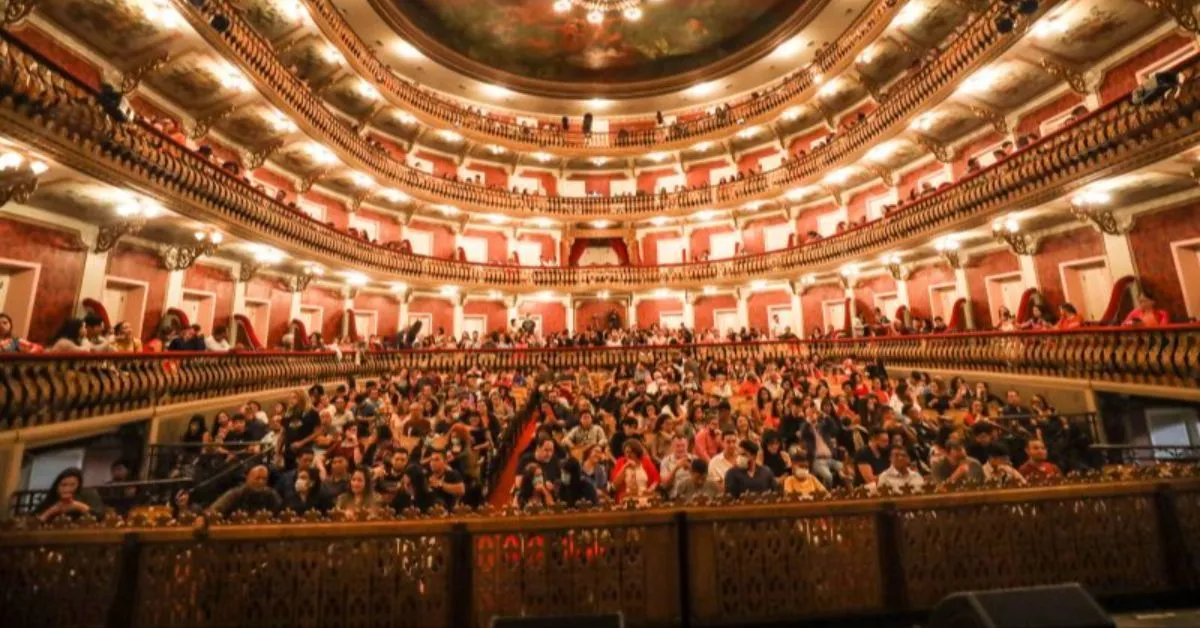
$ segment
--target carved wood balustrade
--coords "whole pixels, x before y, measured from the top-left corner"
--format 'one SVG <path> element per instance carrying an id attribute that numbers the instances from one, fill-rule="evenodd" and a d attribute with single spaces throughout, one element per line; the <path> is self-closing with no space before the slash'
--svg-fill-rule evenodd
<path id="1" fill-rule="evenodd" d="M 433 120 L 449 124 L 482 140 L 497 140 L 514 148 L 568 149 L 573 153 L 586 153 L 601 149 L 608 155 L 677 149 L 705 139 L 716 139 L 737 129 L 768 121 L 788 106 L 801 102 L 801 97 L 816 86 L 815 75 L 827 78 L 850 64 L 857 53 L 880 35 L 908 0 L 875 0 L 872 5 L 859 13 L 843 34 L 815 52 L 811 66 L 797 71 L 777 84 L 759 91 L 757 96 L 731 105 L 724 116 L 711 112 L 670 127 L 663 127 L 604 132 L 562 131 L 557 121 L 548 121 L 553 128 L 532 127 L 493 117 L 443 98 L 399 77 L 379 60 L 368 44 L 362 40 L 331 0 L 306 0 L 310 15 L 321 30 L 356 67 L 394 100 Z"/>
<path id="2" fill-rule="evenodd" d="M 0 363 L 0 429 L 14 429 L 163 406 L 208 397 L 247 393 L 356 377 L 363 378 L 406 369 L 449 371 L 476 366 L 492 370 L 535 369 L 543 364 L 558 369 L 572 368 L 609 369 L 636 362 L 653 363 L 687 355 L 699 360 L 776 360 L 813 355 L 836 359 L 881 360 L 889 367 L 956 370 L 974 373 L 999 373 L 1184 388 L 1200 387 L 1200 325 L 1181 325 L 1158 328 L 1086 328 L 1068 331 L 996 332 L 805 341 L 661 346 L 536 349 L 383 351 L 349 354 L 340 360 L 332 353 L 253 352 L 216 355 L 208 353 L 72 354 L 11 354 Z"/>
<path id="3" fill-rule="evenodd" d="M 247 73 L 258 81 L 268 99 L 283 110 L 296 113 L 296 122 L 346 155 L 382 185 L 399 188 L 430 203 L 452 203 L 469 210 L 530 213 L 574 219 L 608 217 L 630 219 L 732 205 L 778 197 L 784 188 L 810 182 L 859 157 L 886 132 L 899 130 L 916 109 L 949 93 L 956 82 L 1008 48 L 1017 38 L 999 33 L 994 20 L 1005 8 L 998 3 L 973 17 L 970 24 L 938 53 L 938 57 L 898 84 L 864 120 L 826 143 L 772 171 L 723 186 L 658 195 L 577 198 L 525 195 L 444 179 L 413 169 L 391 157 L 383 148 L 375 146 L 330 111 L 326 104 L 280 62 L 270 42 L 253 29 L 227 0 L 213 0 L 200 6 L 178 1 L 179 9 L 214 46 L 236 58 Z M 216 15 L 229 17 L 230 26 L 219 34 L 207 25 Z M 1060 0 L 1050 0 L 1042 5 L 1047 11 Z"/>
<path id="4" fill-rule="evenodd" d="M 1195 466 L 1165 465 L 1015 489 L 971 488 L 878 497 L 859 496 L 803 502 L 777 497 L 679 507 L 624 508 L 611 506 L 581 511 L 495 511 L 346 517 L 238 516 L 194 531 L 191 519 L 39 525 L 23 520 L 0 535 L 0 623 L 10 626 L 55 625 L 135 626 L 314 625 L 486 626 L 494 615 L 570 615 L 622 611 L 630 625 L 725 624 L 928 611 L 945 594 L 961 590 L 1027 586 L 1075 580 L 1099 597 L 1195 594 L 1200 588 L 1200 473 Z"/>
<path id="5" fill-rule="evenodd" d="M 1135 106 L 1127 99 L 1113 102 L 1000 162 L 885 217 L 833 237 L 774 252 L 711 262 L 645 267 L 537 268 L 476 264 L 408 255 L 354 238 L 276 202 L 225 171 L 176 144 L 144 124 L 117 124 L 102 113 L 89 89 L 49 69 L 42 60 L 6 37 L 0 44 L 0 96 L 0 116 L 13 122 L 5 131 L 84 171 L 103 179 L 127 179 L 142 192 L 157 192 L 159 200 L 202 218 L 250 229 L 278 244 L 315 257 L 327 257 L 371 271 L 393 273 L 415 282 L 455 283 L 518 289 L 565 289 L 640 288 L 743 280 L 762 277 L 789 278 L 823 264 L 843 263 L 930 236 L 962 222 L 1049 200 L 1102 176 L 1125 172 L 1175 154 L 1193 143 L 1200 126 L 1197 106 L 1200 84 L 1192 71 L 1178 98 L 1148 106 Z M 1198 64 L 1194 58 L 1180 68 L 1194 70 Z"/>

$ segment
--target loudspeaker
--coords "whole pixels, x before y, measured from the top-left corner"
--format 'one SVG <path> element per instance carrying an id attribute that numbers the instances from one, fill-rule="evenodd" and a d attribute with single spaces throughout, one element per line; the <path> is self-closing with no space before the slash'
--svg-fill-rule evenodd
<path id="1" fill-rule="evenodd" d="M 1116 624 L 1088 593 L 1077 583 L 1058 585 L 955 593 L 942 599 L 934 609 L 928 625 L 932 628 L 1115 628 Z"/>
<path id="2" fill-rule="evenodd" d="M 573 628 L 624 628 L 623 614 L 619 613 L 600 615 L 552 616 L 546 617 L 493 617 L 490 624 L 491 628 L 560 628 L 567 625 Z"/>

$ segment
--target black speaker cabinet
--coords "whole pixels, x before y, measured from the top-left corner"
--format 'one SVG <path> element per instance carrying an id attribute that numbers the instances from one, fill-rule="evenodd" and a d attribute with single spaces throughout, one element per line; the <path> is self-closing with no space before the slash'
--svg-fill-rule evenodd
<path id="1" fill-rule="evenodd" d="M 934 609 L 929 622 L 929 628 L 1115 628 L 1115 623 L 1090 595 L 1077 583 L 1059 585 L 956 593 L 943 598 Z"/>

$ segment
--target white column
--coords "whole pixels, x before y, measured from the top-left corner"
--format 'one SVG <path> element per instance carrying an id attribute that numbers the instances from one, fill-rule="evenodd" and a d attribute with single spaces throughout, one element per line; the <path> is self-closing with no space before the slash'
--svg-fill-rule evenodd
<path id="1" fill-rule="evenodd" d="M 506 331 L 513 320 L 517 319 L 519 311 L 518 305 L 519 303 L 519 298 L 515 295 L 508 299 L 505 326 Z"/>
<path id="2" fill-rule="evenodd" d="M 458 295 L 453 298 L 453 315 L 452 334 L 456 339 L 462 336 L 464 325 L 464 307 L 465 295 Z"/>
<path id="3" fill-rule="evenodd" d="M 102 302 L 106 283 L 107 266 L 109 257 L 108 252 L 102 253 L 97 253 L 90 247 L 86 254 L 75 310 L 79 309 L 84 299 L 91 299 Z"/>
<path id="4" fill-rule="evenodd" d="M 1035 288 L 1040 291 L 1041 286 L 1039 281 L 1033 256 L 1023 255 L 1017 255 L 1020 269 L 1021 279 L 1026 288 Z"/>
<path id="5" fill-rule="evenodd" d="M 749 294 L 748 290 L 741 289 L 736 292 L 737 302 L 737 313 L 740 327 L 749 329 L 748 303 Z"/>
<path id="6" fill-rule="evenodd" d="M 851 323 L 850 332 L 852 336 L 857 336 L 859 332 L 856 322 L 858 317 L 857 306 L 857 301 L 855 297 L 853 283 L 847 283 L 844 289 L 844 297 L 848 304 L 849 315 Z"/>
<path id="7" fill-rule="evenodd" d="M 1103 234 L 1103 242 L 1109 270 L 1114 281 L 1126 276 L 1138 277 L 1138 273 L 1127 233 L 1115 235 Z"/>
<path id="8" fill-rule="evenodd" d="M 293 320 L 299 319 L 301 314 L 301 308 L 302 292 L 291 292 L 291 301 L 289 309 L 289 316 L 288 320 L 289 324 Z"/>
<path id="9" fill-rule="evenodd" d="M 347 336 L 350 328 L 350 320 L 349 311 L 354 310 L 354 290 L 347 290 L 342 293 L 343 298 L 342 305 L 342 313 L 341 336 Z"/>
<path id="10" fill-rule="evenodd" d="M 955 275 L 956 290 L 958 297 L 966 300 L 966 306 L 964 309 L 965 322 L 966 328 L 970 330 L 975 328 L 973 317 L 973 311 L 971 305 L 969 287 L 965 268 L 962 267 L 954 269 Z"/>
<path id="11" fill-rule="evenodd" d="M 907 308 L 910 307 L 909 293 L 907 281 L 906 279 L 896 280 L 896 291 L 899 302 Z M 894 316 L 895 312 L 884 312 L 889 317 Z"/>
<path id="12" fill-rule="evenodd" d="M 409 303 L 411 291 L 409 291 L 399 295 L 398 320 L 398 333 L 402 330 L 406 330 L 410 324 L 409 320 Z"/>
<path id="13" fill-rule="evenodd" d="M 793 290 L 790 301 L 792 320 L 792 333 L 799 337 L 805 337 L 804 330 L 803 310 L 800 292 Z"/>
<path id="14" fill-rule="evenodd" d="M 572 298 L 568 297 L 563 303 L 565 311 L 565 320 L 566 330 L 569 335 L 573 335 L 575 332 L 575 305 Z"/>
<path id="15" fill-rule="evenodd" d="M 170 308 L 181 308 L 183 300 L 183 289 L 185 270 L 169 271 L 164 301 L 164 310 Z"/>
<path id="16" fill-rule="evenodd" d="M 683 296 L 683 324 L 690 329 L 695 329 L 695 323 L 694 296 L 690 293 L 685 293 Z"/>
<path id="17" fill-rule="evenodd" d="M 627 326 L 631 328 L 637 328 L 637 300 L 631 297 L 627 306 Z"/>
<path id="18" fill-rule="evenodd" d="M 241 265 L 236 263 L 232 270 L 233 278 L 233 301 L 231 311 L 229 335 L 231 342 L 236 343 L 238 336 L 239 327 L 235 315 L 246 313 L 246 302 L 247 282 L 241 280 Z M 263 330 L 258 333 L 264 333 L 268 330 Z"/>

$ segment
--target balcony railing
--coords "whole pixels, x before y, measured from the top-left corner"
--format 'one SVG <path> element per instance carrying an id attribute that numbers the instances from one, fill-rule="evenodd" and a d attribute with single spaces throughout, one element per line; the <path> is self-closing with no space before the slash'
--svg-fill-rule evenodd
<path id="1" fill-rule="evenodd" d="M 994 20 L 1004 8 L 999 2 L 975 16 L 963 32 L 937 53 L 939 57 L 893 88 L 866 120 L 832 138 L 825 144 L 775 170 L 723 186 L 659 195 L 578 198 L 525 195 L 438 178 L 401 164 L 381 147 L 374 145 L 332 113 L 321 99 L 279 61 L 270 43 L 245 22 L 227 0 L 213 0 L 200 5 L 180 3 L 181 11 L 215 47 L 240 61 L 241 67 L 264 87 L 264 96 L 283 109 L 294 113 L 299 125 L 344 154 L 382 185 L 400 188 L 427 202 L 461 204 L 478 211 L 528 212 L 574 219 L 599 217 L 646 218 L 666 212 L 678 212 L 751 201 L 778 195 L 783 187 L 810 182 L 855 158 L 879 141 L 885 132 L 896 129 L 920 107 L 949 92 L 955 82 L 986 61 L 999 55 L 1015 40 L 998 32 Z M 219 34 L 207 26 L 218 14 L 227 17 L 231 25 Z M 1058 0 L 1042 3 L 1047 10 Z"/>
<path id="2" fill-rule="evenodd" d="M 728 109 L 693 115 L 683 114 L 685 119 L 671 125 L 659 126 L 653 118 L 631 122 L 640 127 L 608 132 L 584 133 L 580 130 L 563 131 L 558 121 L 542 120 L 535 127 L 485 113 L 423 89 L 419 85 L 402 79 L 380 61 L 330 0 L 306 0 L 310 14 L 318 26 L 364 76 L 370 77 L 391 102 L 398 103 L 429 120 L 448 124 L 484 139 L 496 140 L 519 148 L 593 150 L 603 150 L 610 155 L 623 149 L 660 151 L 679 147 L 684 142 L 696 142 L 742 126 L 753 125 L 779 113 L 816 85 L 815 76 L 827 77 L 849 64 L 858 50 L 870 44 L 887 26 L 907 0 L 877 0 L 859 14 L 842 35 L 815 52 L 811 66 L 795 72 L 776 84 L 757 91 L 756 95 L 729 105 Z M 624 119 L 617 124 L 630 124 Z"/>
<path id="3" fill-rule="evenodd" d="M 928 611 L 947 593 L 1077 581 L 1100 598 L 1195 594 L 1200 588 L 1200 478 L 1195 467 L 1159 468 L 1122 478 L 1093 477 L 1028 489 L 958 490 L 902 496 L 797 502 L 776 499 L 688 508 L 613 509 L 588 512 L 335 521 L 244 519 L 194 532 L 186 521 L 156 526 L 78 524 L 12 529 L 0 537 L 0 623 L 10 626 L 105 625 L 113 626 L 340 625 L 487 626 L 493 616 L 547 616 L 622 612 L 630 625 L 725 625 Z"/>
<path id="4" fill-rule="evenodd" d="M 1200 325 L 1177 325 L 1164 327 L 1085 328 L 1067 331 L 991 332 L 920 336 L 872 337 L 839 340 L 554 349 L 436 350 L 368 352 L 339 359 L 332 353 L 255 352 L 251 353 L 17 354 L 0 361 L 0 429 L 15 429 L 121 412 L 140 411 L 203 398 L 311 385 L 315 382 L 367 377 L 407 369 L 451 371 L 477 366 L 489 370 L 534 369 L 538 367 L 606 369 L 638 362 L 652 363 L 688 355 L 700 360 L 778 360 L 793 356 L 817 355 L 832 359 L 881 360 L 886 366 L 1032 375 L 1093 381 L 1185 388 L 1200 387 Z"/>
<path id="5" fill-rule="evenodd" d="M 1194 143 L 1200 122 L 1196 117 L 1200 81 L 1193 70 L 1177 99 L 1140 107 L 1125 99 L 1113 102 L 1070 126 L 947 188 L 925 196 L 882 219 L 826 239 L 775 252 L 703 263 L 645 267 L 535 268 L 475 264 L 408 255 L 352 237 L 271 200 L 232 175 L 162 137 L 147 125 L 118 124 L 103 114 L 93 94 L 83 86 L 55 72 L 6 36 L 0 43 L 0 93 L 13 96 L 0 105 L 0 115 L 12 121 L 5 133 L 31 142 L 65 162 L 101 178 L 127 179 L 142 190 L 158 190 L 160 200 L 190 215 L 243 227 L 275 243 L 312 256 L 332 258 L 369 270 L 400 275 L 412 281 L 495 286 L 572 289 L 631 288 L 744 280 L 750 277 L 792 278 L 805 270 L 893 249 L 907 240 L 931 236 L 959 222 L 997 213 L 1016 204 L 1028 205 L 1076 189 L 1082 182 L 1131 170 L 1175 154 Z M 1179 69 L 1196 70 L 1194 58 Z"/>

